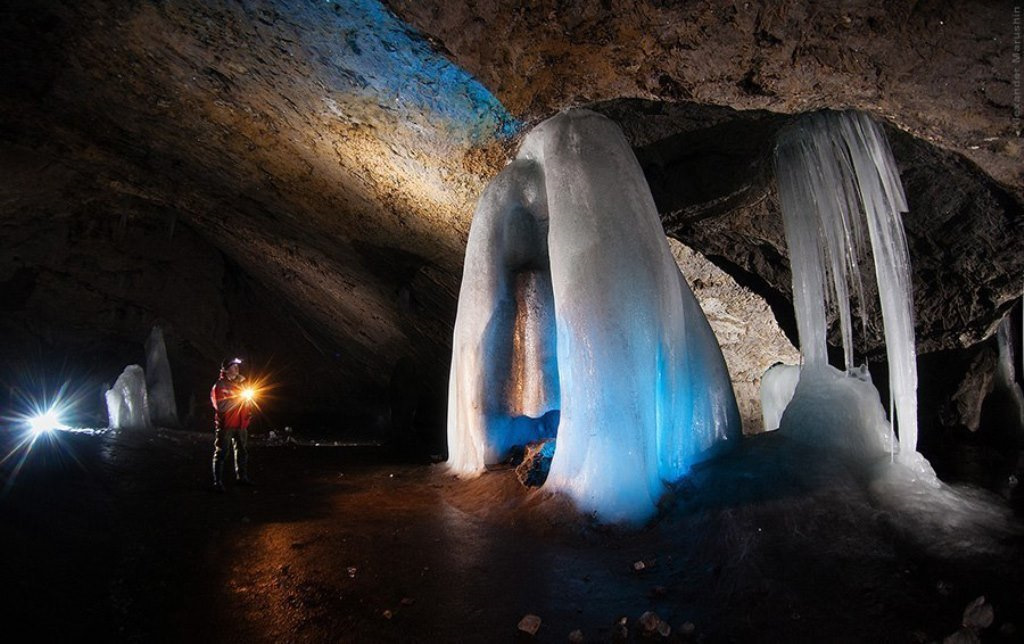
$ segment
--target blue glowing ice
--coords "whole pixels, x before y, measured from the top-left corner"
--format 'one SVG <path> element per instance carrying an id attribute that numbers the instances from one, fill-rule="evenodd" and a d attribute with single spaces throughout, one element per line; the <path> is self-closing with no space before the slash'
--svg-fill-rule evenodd
<path id="1" fill-rule="evenodd" d="M 510 447 L 556 433 L 558 442 L 545 488 L 568 494 L 582 511 L 594 513 L 603 521 L 641 521 L 653 515 L 666 481 L 674 481 L 723 442 L 735 443 L 740 431 L 739 414 L 721 350 L 708 323 L 672 257 L 649 188 L 627 141 L 614 123 L 593 112 L 576 109 L 539 124 L 525 139 L 516 159 L 487 186 L 476 211 L 470 233 L 454 337 L 448 420 L 449 466 L 458 473 L 472 474 L 503 458 Z"/>
<path id="2" fill-rule="evenodd" d="M 439 53 L 426 39 L 397 17 L 378 0 L 347 0 L 319 5 L 304 3 L 280 3 L 281 10 L 290 13 L 297 21 L 320 20 L 333 25 L 332 36 L 316 42 L 322 31 L 310 29 L 302 35 L 321 56 L 321 61 L 332 73 L 326 80 L 327 89 L 360 95 L 379 104 L 382 109 L 403 111 L 411 115 L 425 115 L 431 127 L 441 126 L 449 135 L 466 138 L 475 145 L 496 137 L 508 138 L 518 132 L 522 126 L 481 83 Z"/>

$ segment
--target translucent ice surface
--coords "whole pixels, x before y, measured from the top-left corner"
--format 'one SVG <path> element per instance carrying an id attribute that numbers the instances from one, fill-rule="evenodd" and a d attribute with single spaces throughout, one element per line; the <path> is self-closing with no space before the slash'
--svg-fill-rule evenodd
<path id="1" fill-rule="evenodd" d="M 557 445 L 545 488 L 569 494 L 580 509 L 607 521 L 640 521 L 652 515 L 666 482 L 677 480 L 717 445 L 738 439 L 741 427 L 735 399 L 718 342 L 672 257 L 647 183 L 627 141 L 613 122 L 593 112 L 576 109 L 541 123 L 526 137 L 516 159 L 484 190 L 470 232 L 454 337 L 448 420 L 449 465 L 458 473 L 474 473 L 503 458 L 510 447 L 557 432 Z"/>
<path id="2" fill-rule="evenodd" d="M 105 395 L 108 410 L 109 426 L 113 429 L 146 429 L 151 427 L 150 416 L 144 369 L 138 365 L 128 365 Z"/>
<path id="3" fill-rule="evenodd" d="M 178 420 L 170 366 L 167 355 L 163 332 L 161 326 L 154 326 L 145 346 L 146 354 L 146 367 L 145 372 L 151 421 L 156 425 L 166 427 L 174 427 L 178 426 Z"/>
<path id="4" fill-rule="evenodd" d="M 779 428 L 783 412 L 793 397 L 800 375 L 800 367 L 795 365 L 787 365 L 780 363 L 772 366 L 762 375 L 760 389 L 760 397 L 764 427 L 764 431 L 771 431 Z"/>
<path id="5" fill-rule="evenodd" d="M 854 112 L 819 112 L 802 117 L 781 134 L 775 153 L 776 172 L 793 277 L 793 289 L 801 351 L 808 367 L 827 366 L 826 339 L 826 302 L 831 302 L 839 312 L 847 370 L 854 366 L 849 288 L 851 283 L 863 303 L 859 265 L 866 256 L 865 238 L 869 240 L 880 301 L 897 425 L 903 446 L 901 457 L 908 463 L 917 461 L 917 377 L 909 255 L 901 217 L 907 206 L 894 159 L 882 129 L 866 115 Z"/>
<path id="6" fill-rule="evenodd" d="M 842 454 L 857 462 L 870 463 L 881 460 L 889 455 L 893 448 L 893 437 L 876 389 L 864 373 L 859 377 L 842 372 L 828 365 L 806 365 L 801 370 L 795 391 L 781 418 L 780 432 L 807 443 L 828 448 L 830 452 Z"/>

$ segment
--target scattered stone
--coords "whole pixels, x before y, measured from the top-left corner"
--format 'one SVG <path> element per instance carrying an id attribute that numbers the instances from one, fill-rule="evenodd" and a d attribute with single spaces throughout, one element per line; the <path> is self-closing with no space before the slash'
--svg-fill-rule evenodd
<path id="1" fill-rule="evenodd" d="M 643 631 L 642 635 L 647 638 L 668 637 L 671 633 L 671 627 L 652 611 L 647 611 L 641 615 L 639 622 Z"/>
<path id="2" fill-rule="evenodd" d="M 639 561 L 634 562 L 633 567 L 635 571 L 639 572 L 644 570 L 647 568 L 647 564 L 642 560 L 637 560 Z"/>
<path id="3" fill-rule="evenodd" d="M 694 624 L 688 621 L 682 624 L 679 629 L 679 634 L 684 637 L 690 637 L 694 634 L 696 629 Z"/>
<path id="4" fill-rule="evenodd" d="M 410 606 L 414 604 L 415 604 L 415 599 L 407 597 L 406 597 L 402 599 L 400 603 L 404 606 Z"/>
<path id="5" fill-rule="evenodd" d="M 571 632 L 568 637 L 568 641 L 572 644 L 582 644 L 585 640 L 583 634 L 581 630 L 578 629 Z"/>
<path id="6" fill-rule="evenodd" d="M 1011 622 L 1006 622 L 1001 625 L 999 632 L 1001 636 L 1009 638 L 1015 636 L 1017 633 L 1017 628 L 1015 624 Z"/>
<path id="7" fill-rule="evenodd" d="M 621 616 L 616 622 L 612 631 L 612 641 L 621 642 L 627 641 L 629 636 L 628 625 L 628 618 L 625 616 Z"/>
<path id="8" fill-rule="evenodd" d="M 391 620 L 393 616 L 393 612 L 387 609 L 382 612 L 383 617 L 386 619 Z"/>
<path id="9" fill-rule="evenodd" d="M 355 578 L 357 571 L 357 567 L 353 566 L 351 566 L 346 569 L 350 578 Z"/>
<path id="10" fill-rule="evenodd" d="M 994 611 L 991 605 L 987 603 L 984 596 L 980 596 L 966 606 L 963 615 L 962 626 L 969 629 L 981 630 L 990 626 L 994 620 Z"/>
<path id="11" fill-rule="evenodd" d="M 948 636 L 943 640 L 943 644 L 980 644 L 981 641 L 978 635 L 974 630 L 966 628 L 962 628 Z"/>
<path id="12" fill-rule="evenodd" d="M 539 487 L 546 481 L 555 449 L 556 440 L 552 438 L 527 444 L 521 462 L 515 469 L 516 475 L 520 483 L 526 487 Z"/>
<path id="13" fill-rule="evenodd" d="M 536 634 L 541 625 L 541 619 L 539 616 L 532 614 L 527 614 L 518 622 L 518 630 L 526 633 L 532 636 Z"/>
<path id="14" fill-rule="evenodd" d="M 939 594 L 945 596 L 949 596 L 952 591 L 952 584 L 941 580 L 936 583 L 936 589 Z"/>
<path id="15" fill-rule="evenodd" d="M 640 615 L 639 622 L 644 631 L 649 633 L 650 632 L 656 631 L 658 626 L 661 621 L 657 614 L 652 611 L 648 611 Z"/>

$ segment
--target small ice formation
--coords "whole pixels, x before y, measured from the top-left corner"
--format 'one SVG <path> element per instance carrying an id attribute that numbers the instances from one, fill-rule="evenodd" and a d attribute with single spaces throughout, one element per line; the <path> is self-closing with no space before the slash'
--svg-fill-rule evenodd
<path id="1" fill-rule="evenodd" d="M 838 308 L 847 372 L 853 368 L 853 326 L 850 308 L 851 283 L 861 304 L 864 299 L 859 263 L 870 247 L 881 306 L 895 416 L 902 445 L 899 456 L 903 463 L 930 472 L 930 467 L 917 452 L 917 380 L 909 254 L 901 217 L 907 206 L 898 171 L 883 130 L 866 115 L 855 112 L 817 112 L 801 118 L 782 133 L 775 151 L 775 164 L 786 237 L 789 248 L 800 348 L 805 360 L 805 377 L 819 378 L 828 365 L 826 346 L 826 302 Z"/>
<path id="2" fill-rule="evenodd" d="M 870 466 L 883 460 L 887 463 L 894 446 L 894 438 L 877 390 L 872 383 L 866 368 L 843 372 L 826 364 L 813 367 L 804 365 L 792 399 L 785 409 L 780 420 L 780 431 L 804 442 L 816 445 L 859 465 Z"/>
<path id="3" fill-rule="evenodd" d="M 171 370 L 167 355 L 163 332 L 161 326 L 154 326 L 145 345 L 146 357 L 146 366 L 145 370 L 150 416 L 152 423 L 159 426 L 168 427 L 178 427 L 178 421 Z"/>
<path id="4" fill-rule="evenodd" d="M 151 425 L 145 373 L 140 365 L 129 365 L 124 370 L 110 390 L 105 393 L 110 429 L 149 429 Z"/>
<path id="5" fill-rule="evenodd" d="M 761 379 L 760 392 L 760 397 L 764 427 L 764 431 L 771 431 L 779 428 L 783 412 L 793 397 L 800 375 L 800 368 L 796 366 L 777 363 L 765 371 Z"/>
<path id="6" fill-rule="evenodd" d="M 666 482 L 675 481 L 718 446 L 737 442 L 741 431 L 739 414 L 721 350 L 705 317 L 671 255 L 649 188 L 629 145 L 618 126 L 594 112 L 574 109 L 541 123 L 525 139 L 516 158 L 487 186 L 476 209 L 469 237 L 453 342 L 448 421 L 449 466 L 459 474 L 474 474 L 503 459 L 512 447 L 558 435 L 546 489 L 566 493 L 580 509 L 606 521 L 640 522 L 653 514 Z"/>
<path id="7" fill-rule="evenodd" d="M 994 385 L 997 391 L 1001 392 L 1006 402 L 1006 421 L 1009 427 L 1009 433 L 1024 439 L 1024 392 L 1016 381 L 1014 347 L 1012 336 L 1012 323 L 1008 314 L 999 324 L 997 332 L 998 363 Z"/>

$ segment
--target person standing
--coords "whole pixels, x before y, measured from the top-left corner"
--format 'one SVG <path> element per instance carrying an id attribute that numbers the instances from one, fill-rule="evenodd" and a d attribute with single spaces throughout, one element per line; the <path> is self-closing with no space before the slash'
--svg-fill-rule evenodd
<path id="1" fill-rule="evenodd" d="M 213 459 L 213 489 L 218 492 L 224 492 L 223 471 L 228 449 L 234 447 L 234 460 L 236 479 L 240 485 L 254 485 L 248 475 L 247 430 L 252 417 L 252 399 L 246 396 L 243 387 L 245 378 L 240 372 L 241 358 L 232 358 L 222 361 L 219 377 L 211 391 L 211 401 L 215 411 L 215 435 Z"/>

